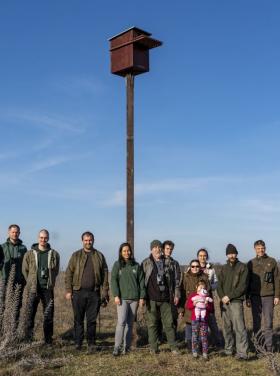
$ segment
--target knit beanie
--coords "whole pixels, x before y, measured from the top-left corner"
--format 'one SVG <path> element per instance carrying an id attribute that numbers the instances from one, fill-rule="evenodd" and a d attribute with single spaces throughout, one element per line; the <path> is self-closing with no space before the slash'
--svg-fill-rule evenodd
<path id="1" fill-rule="evenodd" d="M 233 244 L 228 244 L 226 248 L 226 255 L 231 254 L 238 254 L 238 252 L 236 248 Z"/>
<path id="2" fill-rule="evenodd" d="M 153 240 L 150 244 L 150 249 L 152 250 L 153 248 L 158 246 L 158 247 L 162 248 L 162 243 L 158 240 Z"/>

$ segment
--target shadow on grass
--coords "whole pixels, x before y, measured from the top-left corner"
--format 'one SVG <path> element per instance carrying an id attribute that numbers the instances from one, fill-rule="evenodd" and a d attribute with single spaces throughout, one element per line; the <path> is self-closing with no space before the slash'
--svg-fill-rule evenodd
<path id="1" fill-rule="evenodd" d="M 115 333 L 111 331 L 105 332 L 98 332 L 96 336 L 100 346 L 113 346 L 114 342 L 114 335 Z M 72 343 L 74 340 L 74 328 L 72 327 L 60 335 L 59 338 L 65 342 L 67 342 Z"/>

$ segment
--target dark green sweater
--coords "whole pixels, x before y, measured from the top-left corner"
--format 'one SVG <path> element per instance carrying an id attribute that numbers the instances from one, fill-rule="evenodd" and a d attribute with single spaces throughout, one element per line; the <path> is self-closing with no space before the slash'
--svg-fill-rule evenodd
<path id="1" fill-rule="evenodd" d="M 24 279 L 22 273 L 22 264 L 24 255 L 28 250 L 19 238 L 16 244 L 12 243 L 8 237 L 6 242 L 2 245 L 2 249 L 4 258 L 2 261 L 2 269 L 0 275 L 6 283 L 7 283 L 12 265 L 15 264 L 16 270 L 15 279 L 14 283 L 20 284 L 24 283 Z M 1 264 L 0 267 L 1 270 Z"/>
<path id="2" fill-rule="evenodd" d="M 130 261 L 126 263 L 121 267 L 120 262 L 116 261 L 113 266 L 111 277 L 111 287 L 113 296 L 115 297 L 117 296 L 125 300 L 135 300 L 144 299 L 146 294 L 145 293 L 144 275 L 143 271 L 141 267 L 138 263 L 134 261 Z"/>
<path id="3" fill-rule="evenodd" d="M 248 270 L 246 265 L 237 259 L 235 263 L 231 264 L 228 260 L 227 264 L 223 265 L 219 274 L 218 279 L 218 283 L 217 292 L 220 299 L 221 299 L 225 296 L 229 297 L 230 301 L 239 300 L 244 300 L 247 288 L 248 280 Z"/>
<path id="4" fill-rule="evenodd" d="M 48 255 L 49 249 L 48 249 L 44 251 L 38 249 L 37 251 L 38 265 L 37 273 L 38 283 L 41 288 L 47 288 L 48 282 L 49 273 L 48 266 Z"/>

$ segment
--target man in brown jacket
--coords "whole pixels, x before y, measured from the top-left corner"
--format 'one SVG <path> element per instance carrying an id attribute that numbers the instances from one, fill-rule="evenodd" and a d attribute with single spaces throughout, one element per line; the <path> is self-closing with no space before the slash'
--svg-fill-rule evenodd
<path id="1" fill-rule="evenodd" d="M 38 239 L 38 243 L 33 244 L 31 248 L 24 256 L 22 266 L 22 272 L 26 282 L 26 288 L 28 292 L 28 311 L 26 340 L 32 340 L 33 336 L 34 322 L 38 306 L 41 300 L 43 307 L 43 326 L 45 343 L 50 345 L 52 343 L 53 329 L 54 303 L 54 290 L 56 278 L 59 272 L 60 258 L 59 253 L 52 248 L 48 242 L 49 240 L 49 233 L 46 229 L 42 229 L 39 233 Z"/>
<path id="2" fill-rule="evenodd" d="M 278 305 L 280 296 L 279 273 L 277 263 L 275 259 L 270 257 L 266 254 L 266 248 L 264 240 L 257 240 L 254 244 L 254 248 L 256 253 L 256 257 L 249 261 L 248 265 L 249 277 L 249 283 L 247 295 L 247 305 L 252 308 L 253 324 L 253 331 L 256 336 L 260 334 L 262 314 L 264 319 L 264 333 L 266 350 L 270 352 L 272 351 L 272 336 L 273 320 L 274 306 Z"/>
<path id="3" fill-rule="evenodd" d="M 86 314 L 87 322 L 87 332 L 88 352 L 93 353 L 95 349 L 96 329 L 96 321 L 99 311 L 101 303 L 109 301 L 108 267 L 104 255 L 93 247 L 94 239 L 94 235 L 88 231 L 82 234 L 82 238 L 83 248 L 73 253 L 71 257 L 67 268 L 65 277 L 66 295 L 66 299 L 72 299 L 72 303 L 74 315 L 74 325 L 76 349 L 81 350 L 84 334 L 84 319 Z"/>

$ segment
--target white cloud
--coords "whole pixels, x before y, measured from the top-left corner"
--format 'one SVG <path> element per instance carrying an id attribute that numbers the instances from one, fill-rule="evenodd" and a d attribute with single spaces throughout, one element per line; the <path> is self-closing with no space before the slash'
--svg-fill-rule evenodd
<path id="1" fill-rule="evenodd" d="M 154 181 L 150 181 L 146 183 L 139 183 L 135 185 L 135 196 L 140 197 L 149 194 L 154 194 L 180 192 L 187 192 L 194 191 L 208 187 L 211 184 L 217 184 L 234 182 L 240 181 L 240 178 L 224 177 L 207 177 L 203 178 L 176 179 L 166 179 Z M 112 195 L 112 196 L 103 202 L 104 206 L 125 206 L 126 192 L 125 190 L 116 190 Z"/>
<path id="2" fill-rule="evenodd" d="M 20 154 L 14 151 L 12 152 L 6 152 L 0 153 L 0 160 L 4 160 L 14 158 L 18 156 Z"/>
<path id="3" fill-rule="evenodd" d="M 30 125 L 37 127 L 41 127 L 52 130 L 52 129 L 56 130 L 66 131 L 78 134 L 84 132 L 86 128 L 84 122 L 77 119 L 73 120 L 73 118 L 69 119 L 56 114 L 52 114 L 43 112 L 39 112 L 34 110 L 25 110 L 14 108 L 6 110 L 0 110 L 0 118 L 10 121 L 17 121 Z"/>
<path id="4" fill-rule="evenodd" d="M 19 175 L 12 172 L 8 172 L 6 173 L 0 173 L 0 188 L 6 188 L 10 186 L 11 185 L 16 185 L 20 182 L 20 178 Z"/>
<path id="5" fill-rule="evenodd" d="M 125 191 L 122 190 L 118 190 L 114 192 L 111 197 L 103 201 L 102 200 L 102 205 L 106 207 L 124 206 L 126 201 L 126 195 Z"/>
<path id="6" fill-rule="evenodd" d="M 77 122 L 73 122 L 73 120 L 65 119 L 55 115 L 49 115 L 41 113 L 23 112 L 24 113 L 19 113 L 14 116 L 21 120 L 27 121 L 35 125 L 40 126 L 48 127 L 76 133 L 80 133 L 84 132 L 84 128 L 81 124 Z"/>
<path id="7" fill-rule="evenodd" d="M 83 94 L 89 94 L 94 95 L 102 93 L 106 91 L 106 86 L 98 79 L 94 77 L 87 77 L 77 76 L 75 77 L 65 77 L 63 80 L 61 77 L 52 84 L 55 88 L 62 91 L 75 96 Z"/>
<path id="8" fill-rule="evenodd" d="M 39 189 L 32 187 L 28 189 L 28 193 L 36 196 L 52 198 L 65 200 L 82 201 L 89 201 L 94 202 L 94 198 L 98 196 L 98 192 L 92 187 L 83 188 L 75 187 L 77 188 L 67 187 L 61 187 L 57 185 L 55 187 L 51 187 L 47 189 L 41 188 Z"/>
<path id="9" fill-rule="evenodd" d="M 256 198 L 250 198 L 252 199 L 248 199 L 242 203 L 242 206 L 246 208 L 255 212 L 267 214 L 271 214 L 278 213 L 280 212 L 280 199 L 277 199 L 273 200 L 275 201 Z"/>
<path id="10" fill-rule="evenodd" d="M 54 156 L 39 160 L 32 163 L 31 163 L 30 167 L 26 169 L 23 173 L 23 175 L 38 172 L 42 170 L 57 166 L 71 161 L 75 161 L 83 159 L 88 159 L 91 155 L 90 151 L 89 153 L 77 154 Z"/>
<path id="11" fill-rule="evenodd" d="M 167 179 L 151 182 L 136 184 L 135 189 L 136 194 L 143 195 L 149 193 L 171 192 L 182 191 L 186 192 L 192 190 L 196 188 L 203 188 L 211 183 L 216 182 L 227 181 L 228 179 L 220 177 L 208 177 L 204 178 L 176 179 Z"/>
<path id="12" fill-rule="evenodd" d="M 39 161 L 32 163 L 30 168 L 25 171 L 24 174 L 28 174 L 38 172 L 42 170 L 57 166 L 61 164 L 65 163 L 73 159 L 74 158 L 70 157 L 61 156 L 59 157 L 53 157 L 49 158 Z"/>

